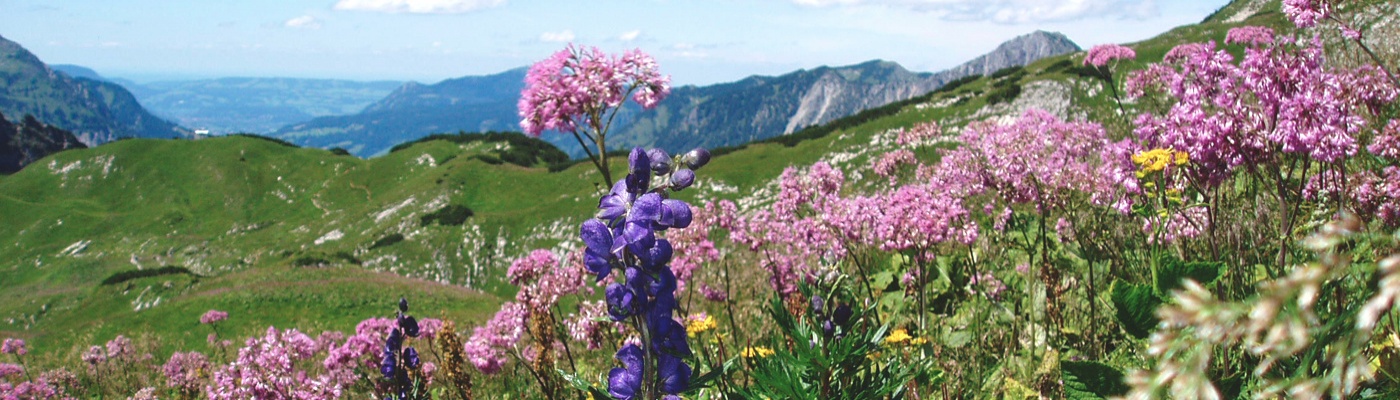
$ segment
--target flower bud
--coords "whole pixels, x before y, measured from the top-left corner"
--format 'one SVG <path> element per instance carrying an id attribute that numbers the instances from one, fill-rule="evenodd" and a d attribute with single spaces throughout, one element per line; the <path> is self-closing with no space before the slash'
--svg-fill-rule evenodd
<path id="1" fill-rule="evenodd" d="M 819 295 L 813 295 L 811 298 L 811 306 L 815 314 L 821 314 L 823 311 L 824 299 Z"/>
<path id="2" fill-rule="evenodd" d="M 695 177 L 693 170 L 687 169 L 681 169 L 673 173 L 670 179 L 671 189 L 679 191 L 689 187 L 694 183 Z"/>
<path id="3" fill-rule="evenodd" d="M 698 169 L 707 164 L 710 160 L 711 156 L 709 151 L 703 148 L 696 148 L 685 154 L 681 157 L 681 162 L 685 163 L 690 169 Z"/>
<path id="4" fill-rule="evenodd" d="M 401 297 L 398 305 L 401 312 L 408 312 L 409 309 L 407 300 L 405 298 Z"/>
<path id="5" fill-rule="evenodd" d="M 652 172 L 656 174 L 665 174 L 671 172 L 672 162 L 670 155 L 660 148 L 653 148 L 647 151 L 647 154 L 650 160 Z"/>

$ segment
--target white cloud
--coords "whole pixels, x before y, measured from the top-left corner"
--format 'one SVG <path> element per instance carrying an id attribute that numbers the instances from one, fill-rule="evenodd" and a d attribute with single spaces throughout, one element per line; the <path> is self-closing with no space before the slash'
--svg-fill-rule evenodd
<path id="1" fill-rule="evenodd" d="M 906 9 L 932 13 L 946 19 L 957 20 L 990 21 L 1001 23 L 1024 23 L 1079 20 L 1087 18 L 1106 17 L 1143 19 L 1157 16 L 1159 11 L 1155 0 L 789 0 L 796 4 L 815 7 L 838 6 L 876 6 Z"/>
<path id="2" fill-rule="evenodd" d="M 496 6 L 504 4 L 506 0 L 340 0 L 332 7 L 337 10 L 372 11 L 376 12 L 399 13 L 437 14 L 446 14 L 463 13 Z"/>
<path id="3" fill-rule="evenodd" d="M 620 35 L 618 39 L 625 42 L 629 42 L 637 39 L 641 35 L 641 30 L 634 30 L 632 31 L 626 32 Z"/>
<path id="4" fill-rule="evenodd" d="M 546 42 L 569 42 L 575 39 L 574 33 L 570 30 L 567 29 L 559 32 L 546 32 L 540 34 L 539 40 Z"/>
<path id="5" fill-rule="evenodd" d="M 322 26 L 319 20 L 310 15 L 305 15 L 287 20 L 284 24 L 285 27 L 299 29 L 318 29 Z"/>

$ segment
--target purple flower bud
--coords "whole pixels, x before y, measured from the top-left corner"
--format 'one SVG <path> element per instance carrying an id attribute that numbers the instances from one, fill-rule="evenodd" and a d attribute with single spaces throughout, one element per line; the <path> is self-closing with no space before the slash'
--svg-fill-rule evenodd
<path id="1" fill-rule="evenodd" d="M 660 148 L 653 148 L 647 151 L 647 154 L 650 160 L 651 171 L 656 174 L 664 174 L 670 172 L 672 167 L 672 160 L 670 155 Z"/>
<path id="2" fill-rule="evenodd" d="M 689 169 L 680 169 L 673 173 L 671 177 L 671 188 L 678 191 L 687 188 L 693 184 L 695 179 L 695 173 Z"/>
<path id="3" fill-rule="evenodd" d="M 400 312 L 408 312 L 409 308 L 407 300 L 405 298 L 401 297 L 398 304 Z"/>
<path id="4" fill-rule="evenodd" d="M 405 367 L 411 369 L 417 369 L 420 365 L 420 358 L 415 348 L 411 347 L 407 347 L 404 352 L 404 361 Z"/>
<path id="5" fill-rule="evenodd" d="M 711 155 L 709 151 L 703 148 L 696 148 L 687 153 L 682 156 L 681 161 L 687 165 L 692 170 L 701 168 L 710 161 Z"/>
<path id="6" fill-rule="evenodd" d="M 639 175 L 649 173 L 651 166 L 651 160 L 646 151 L 639 147 L 633 149 L 629 155 L 629 174 L 634 174 Z"/>
<path id="7" fill-rule="evenodd" d="M 398 318 L 398 326 L 403 329 L 403 333 L 409 337 L 415 338 L 419 336 L 420 327 L 416 319 L 411 316 L 407 316 Z"/>
<path id="8" fill-rule="evenodd" d="M 822 329 L 826 336 L 831 337 L 835 332 L 835 327 L 831 320 L 827 320 L 823 322 Z"/>
<path id="9" fill-rule="evenodd" d="M 393 378 L 397 368 L 396 361 L 393 353 L 386 352 L 381 363 L 381 373 L 387 378 Z"/>
<path id="10" fill-rule="evenodd" d="M 813 295 L 811 299 L 811 306 L 816 314 L 821 314 L 823 311 L 824 302 L 823 298 L 819 295 Z"/>
<path id="11" fill-rule="evenodd" d="M 853 314 L 853 312 L 849 305 L 842 303 L 835 308 L 833 315 L 833 320 L 838 326 L 847 327 Z"/>

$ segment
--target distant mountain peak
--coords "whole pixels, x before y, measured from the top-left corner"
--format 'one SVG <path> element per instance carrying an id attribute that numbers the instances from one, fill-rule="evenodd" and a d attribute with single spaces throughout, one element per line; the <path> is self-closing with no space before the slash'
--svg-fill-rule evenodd
<path id="1" fill-rule="evenodd" d="M 142 107 L 128 90 L 114 83 L 73 77 L 48 66 L 18 43 L 0 37 L 0 81 L 8 82 L 0 88 L 0 113 L 13 116 L 32 115 L 44 123 L 71 132 L 86 144 L 94 145 L 125 137 L 146 137 L 165 138 L 187 136 L 188 131 L 153 115 Z"/>

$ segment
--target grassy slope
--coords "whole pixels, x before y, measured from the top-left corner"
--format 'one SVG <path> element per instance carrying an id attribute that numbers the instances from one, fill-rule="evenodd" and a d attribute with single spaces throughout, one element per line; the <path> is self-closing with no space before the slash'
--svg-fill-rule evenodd
<path id="1" fill-rule="evenodd" d="M 390 314 L 396 296 L 409 295 L 422 315 L 442 313 L 467 323 L 483 320 L 512 289 L 500 281 L 509 259 L 532 248 L 567 245 L 581 216 L 587 216 L 595 204 L 591 182 L 599 179 L 587 162 L 555 174 L 539 168 L 487 164 L 469 156 L 484 150 L 476 145 L 430 142 L 371 160 L 337 156 L 321 150 L 291 148 L 254 138 L 235 137 L 196 141 L 127 140 L 86 150 L 62 152 L 0 182 L 0 244 L 0 280 L 0 336 L 28 337 L 39 350 L 87 346 L 123 332 L 160 332 L 182 347 L 197 346 L 206 332 L 193 322 L 209 307 L 231 311 L 227 334 L 253 334 L 269 325 L 348 330 L 360 319 Z M 993 79 L 984 78 L 886 116 L 789 147 L 774 143 L 752 145 L 715 159 L 700 175 L 735 190 L 693 190 L 681 196 L 687 199 L 758 199 L 785 167 L 832 159 L 848 171 L 867 175 L 870 158 L 889 147 L 887 130 L 936 120 L 953 130 L 984 106 Z M 1072 114 L 1098 119 L 1113 115 L 1110 97 L 1082 90 L 1096 83 L 1053 66 L 1080 62 L 1083 53 L 1041 60 L 1027 67 L 1021 84 L 1050 79 L 1074 87 Z M 1135 45 L 1140 58 L 1119 68 L 1135 69 L 1158 59 L 1176 43 L 1222 39 L 1229 26 L 1212 23 L 1183 27 Z M 206 277 L 197 279 L 182 275 L 144 278 L 109 287 L 97 284 L 115 272 L 133 269 L 137 262 L 146 268 L 178 264 Z M 465 204 L 477 213 L 463 227 L 419 226 L 418 217 L 446 203 Z M 406 236 L 403 242 L 371 250 L 369 244 L 393 232 Z M 1275 8 L 1246 23 L 1277 25 L 1282 21 Z M 91 241 L 76 255 L 59 254 L 79 241 Z M 159 296 L 160 304 L 135 312 L 137 296 L 146 303 Z M 326 261 L 322 268 L 297 267 L 298 260 Z M 333 230 L 344 234 L 340 239 L 315 243 Z M 374 271 L 386 271 L 453 284 L 447 285 Z"/>

